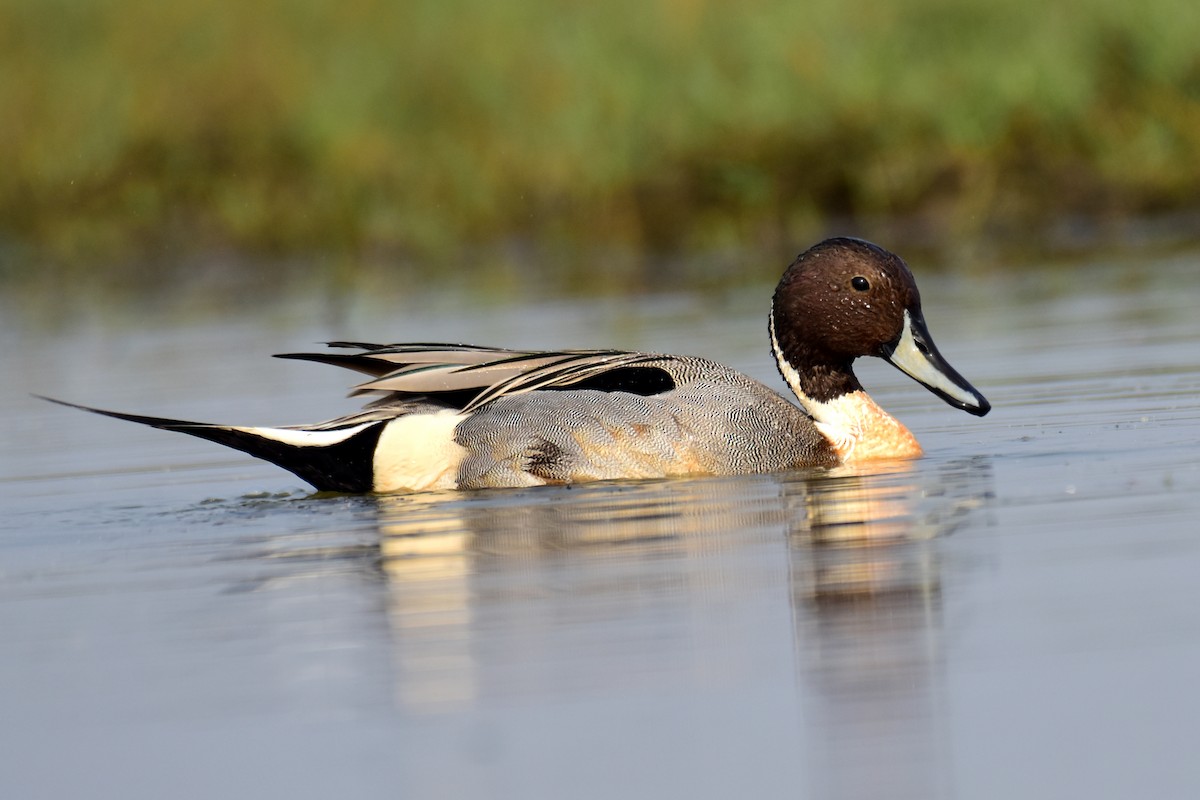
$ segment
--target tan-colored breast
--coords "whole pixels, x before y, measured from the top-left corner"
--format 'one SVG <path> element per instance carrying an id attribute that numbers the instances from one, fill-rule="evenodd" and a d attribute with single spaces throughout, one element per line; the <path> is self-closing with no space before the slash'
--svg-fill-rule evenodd
<path id="1" fill-rule="evenodd" d="M 849 464 L 882 459 L 908 459 L 920 457 L 924 453 L 913 434 L 901 423 L 885 411 L 862 390 L 844 395 L 826 403 L 809 402 L 816 412 L 816 427 L 831 443 L 843 463 Z"/>

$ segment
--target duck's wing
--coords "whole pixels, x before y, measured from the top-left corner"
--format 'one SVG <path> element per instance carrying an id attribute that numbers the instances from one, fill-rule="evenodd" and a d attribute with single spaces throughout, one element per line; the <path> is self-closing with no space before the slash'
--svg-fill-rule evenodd
<path id="1" fill-rule="evenodd" d="M 351 395 L 384 393 L 383 403 L 429 397 L 469 412 L 500 397 L 543 390 L 590 389 L 652 395 L 673 389 L 677 383 L 672 373 L 670 356 L 615 350 L 523 351 L 458 344 L 425 343 L 389 345 L 337 342 L 330 346 L 361 349 L 360 353 L 292 353 L 279 356 L 338 365 L 372 375 L 374 379 L 355 386 Z"/>

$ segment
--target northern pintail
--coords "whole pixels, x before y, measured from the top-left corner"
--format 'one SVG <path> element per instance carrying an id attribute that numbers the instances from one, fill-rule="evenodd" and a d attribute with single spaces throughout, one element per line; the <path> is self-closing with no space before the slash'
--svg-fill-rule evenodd
<path id="1" fill-rule="evenodd" d="M 357 413 L 315 425 L 269 428 L 209 424 L 74 407 L 218 442 L 281 466 L 323 491 L 388 492 L 561 484 L 596 480 L 753 473 L 921 456 L 916 438 L 866 394 L 851 368 L 857 356 L 876 356 L 887 360 L 951 405 L 981 417 L 990 410 L 989 402 L 941 357 L 927 330 L 915 281 L 902 258 L 858 238 L 832 238 L 807 249 L 788 267 L 774 294 L 769 323 L 770 343 L 781 375 L 799 402 L 799 407 L 766 386 L 719 363 L 698 357 L 609 350 L 524 351 L 456 344 L 391 344 L 330 342 L 331 352 L 282 354 L 278 357 L 332 364 L 370 375 L 351 394 L 381 394 Z"/>

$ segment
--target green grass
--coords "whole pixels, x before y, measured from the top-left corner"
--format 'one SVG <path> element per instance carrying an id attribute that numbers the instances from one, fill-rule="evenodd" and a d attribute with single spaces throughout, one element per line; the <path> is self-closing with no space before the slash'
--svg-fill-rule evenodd
<path id="1" fill-rule="evenodd" d="M 794 251 L 831 224 L 862 229 L 871 220 L 896 219 L 938 242 L 996 235 L 1034 240 L 1050 219 L 1072 214 L 1099 220 L 1200 207 L 1200 9 L 1193 0 L 1080 0 L 1057 2 L 973 0 L 708 2 L 696 0 L 586 2 L 393 0 L 207 0 L 0 0 L 0 257 L 9 276 L 36 269 L 130 271 L 135 263 L 163 268 L 213 250 L 354 265 L 375 261 L 439 265 L 487 252 L 518 260 L 585 252 L 636 265 L 642 256 L 749 248 Z"/>

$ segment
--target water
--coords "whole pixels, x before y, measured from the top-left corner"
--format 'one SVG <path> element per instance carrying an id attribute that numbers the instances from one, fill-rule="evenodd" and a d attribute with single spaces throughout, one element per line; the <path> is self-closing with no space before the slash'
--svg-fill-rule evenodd
<path id="1" fill-rule="evenodd" d="M 1200 672 L 1200 458 L 1199 274 L 1190 258 L 1090 265 L 974 279 L 924 276 L 926 315 L 943 352 L 995 405 L 984 420 L 954 411 L 884 364 L 860 370 L 869 390 L 916 431 L 929 456 L 905 469 L 661 481 L 410 497 L 313 497 L 288 473 L 206 443 L 50 406 L 27 396 L 32 391 L 111 408 L 218 421 L 257 423 L 313 421 L 346 411 L 347 372 L 264 357 L 333 337 L 470 340 L 516 346 L 624 346 L 709 354 L 774 383 L 762 316 L 770 286 L 726 297 L 471 308 L 454 318 L 455 298 L 356 297 L 330 318 L 313 302 L 187 318 L 168 311 L 131 320 L 88 318 L 45 331 L 12 303 L 3 310 L 0 476 L 0 715 L 0 797 L 663 797 L 951 798 L 1196 796 L 1200 770 L 1191 753 L 1200 705 L 1193 681 Z"/>

